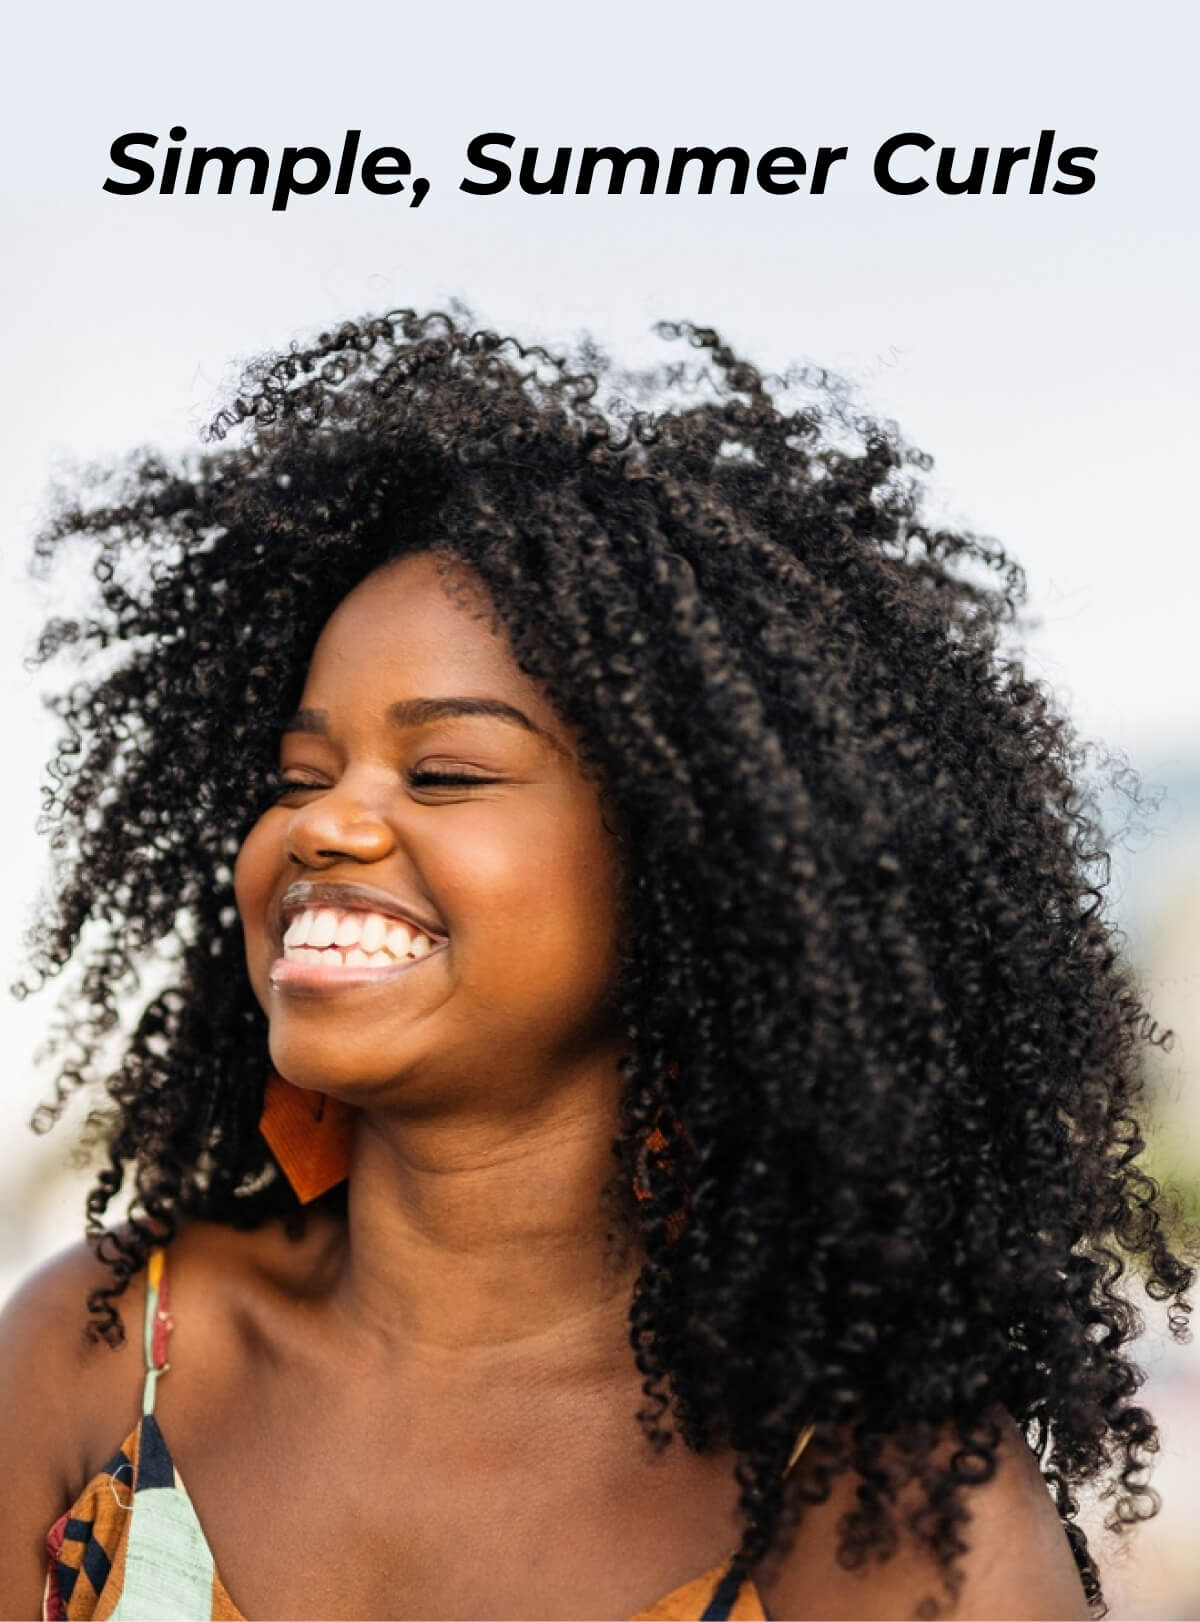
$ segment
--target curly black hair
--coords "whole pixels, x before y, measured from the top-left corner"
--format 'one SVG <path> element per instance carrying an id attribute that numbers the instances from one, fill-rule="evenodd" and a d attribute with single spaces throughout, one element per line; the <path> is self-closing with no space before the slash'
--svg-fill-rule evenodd
<path id="1" fill-rule="evenodd" d="M 735 1569 L 748 1573 L 849 1464 L 865 1482 L 840 1530 L 843 1565 L 894 1546 L 893 1490 L 879 1452 L 896 1443 L 925 1491 L 914 1525 L 955 1594 L 964 1486 L 993 1476 L 1004 1404 L 1040 1458 L 1095 1616 L 1108 1614 L 1075 1490 L 1105 1480 L 1114 1529 L 1148 1518 L 1160 1505 L 1142 1477 L 1159 1432 L 1134 1398 L 1145 1374 L 1122 1350 L 1143 1322 L 1117 1285 L 1131 1262 L 1184 1341 L 1194 1269 L 1172 1249 L 1160 1187 L 1142 1168 L 1145 1046 L 1160 1041 L 1106 906 L 1106 845 L 1085 746 L 1005 641 L 1025 599 L 1024 575 L 1000 546 L 923 520 L 926 458 L 812 372 L 764 375 L 705 327 L 661 326 L 700 356 L 644 373 L 616 373 L 589 341 L 564 356 L 480 329 L 458 310 L 365 318 L 253 364 L 199 453 L 173 464 L 147 451 L 60 492 L 34 551 L 44 573 L 69 541 L 91 543 L 98 594 L 88 617 L 50 620 L 33 663 L 69 649 L 100 663 L 51 702 L 64 725 L 44 795 L 59 890 L 28 936 L 32 968 L 18 995 L 75 964 L 56 1017 L 57 1084 L 34 1125 L 50 1125 L 76 1085 L 104 1077 L 106 1160 L 87 1199 L 88 1231 L 114 1279 L 89 1297 L 91 1334 L 121 1343 L 117 1298 L 149 1253 L 191 1216 L 251 1228 L 275 1216 L 302 1232 L 304 1213 L 259 1133 L 268 1033 L 245 972 L 231 867 L 263 800 L 315 641 L 332 606 L 385 561 L 422 551 L 466 562 L 487 587 L 519 663 L 585 740 L 584 762 L 623 817 L 628 890 L 619 1011 L 629 1034 L 615 1172 L 645 1252 L 628 1324 L 647 1402 L 636 1417 L 651 1441 L 735 1449 L 744 1527 Z M 811 1419 L 816 1476 L 794 1494 L 780 1479 L 798 1429 Z M 938 1428 L 952 1421 L 963 1447 L 943 1469 L 930 1461 Z M 101 1221 L 131 1171 L 129 1224 L 109 1231 Z"/>

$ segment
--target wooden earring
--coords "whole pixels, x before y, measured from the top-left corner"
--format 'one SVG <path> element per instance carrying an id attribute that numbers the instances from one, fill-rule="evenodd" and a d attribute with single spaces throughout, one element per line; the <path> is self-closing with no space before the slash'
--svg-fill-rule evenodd
<path id="1" fill-rule="evenodd" d="M 322 1093 L 294 1086 L 272 1069 L 268 1077 L 259 1128 L 281 1170 L 302 1204 L 307 1204 L 349 1176 L 355 1110 L 351 1106 Z"/>

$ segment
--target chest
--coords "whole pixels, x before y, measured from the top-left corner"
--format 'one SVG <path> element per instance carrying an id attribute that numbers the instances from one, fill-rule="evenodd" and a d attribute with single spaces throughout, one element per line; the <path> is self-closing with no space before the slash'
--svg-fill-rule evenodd
<path id="1" fill-rule="evenodd" d="M 225 1587 L 246 1617 L 629 1617 L 726 1559 L 740 1539 L 732 1456 L 692 1455 L 678 1438 L 657 1458 L 650 1452 L 634 1417 L 640 1392 L 528 1393 L 523 1400 L 488 1401 L 486 1393 L 453 1390 L 371 1394 L 355 1389 L 308 1399 L 276 1382 L 258 1391 L 233 1385 L 216 1401 L 163 1403 L 160 1417 Z"/>

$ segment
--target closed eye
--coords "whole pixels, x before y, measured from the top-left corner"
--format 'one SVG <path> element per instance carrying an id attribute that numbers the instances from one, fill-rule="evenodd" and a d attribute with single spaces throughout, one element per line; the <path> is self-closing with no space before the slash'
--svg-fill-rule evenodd
<path id="1" fill-rule="evenodd" d="M 415 770 L 409 774 L 409 781 L 411 786 L 456 786 L 491 783 L 497 780 L 479 776 L 440 772 L 429 770 Z"/>
<path id="2" fill-rule="evenodd" d="M 273 773 L 268 776 L 265 787 L 267 794 L 274 799 L 279 799 L 289 794 L 305 791 L 320 791 L 328 785 L 306 779 L 290 779 Z"/>
<path id="3" fill-rule="evenodd" d="M 409 784 L 414 787 L 465 786 L 493 783 L 498 780 L 475 775 L 427 770 L 413 770 L 408 775 Z M 267 784 L 269 794 L 276 800 L 301 792 L 320 792 L 331 786 L 310 779 L 288 778 L 273 773 Z"/>

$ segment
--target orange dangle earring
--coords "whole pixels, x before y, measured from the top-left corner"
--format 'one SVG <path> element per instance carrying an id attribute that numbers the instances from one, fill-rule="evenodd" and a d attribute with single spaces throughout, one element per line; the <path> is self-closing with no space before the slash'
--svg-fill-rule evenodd
<path id="1" fill-rule="evenodd" d="M 674 1171 L 676 1164 L 665 1151 L 670 1150 L 671 1142 L 660 1123 L 665 1121 L 665 1105 L 660 1111 L 639 1152 L 633 1184 L 633 1191 L 639 1203 L 651 1197 L 647 1176 L 649 1162 L 652 1156 L 668 1171 Z M 666 1218 L 665 1227 L 668 1242 L 675 1243 L 683 1233 L 687 1221 L 685 1208 L 670 1211 Z M 666 1075 L 675 1080 L 679 1073 L 678 1061 L 670 1060 L 666 1067 Z M 673 1130 L 684 1143 L 691 1141 L 680 1123 Z"/>
<path id="2" fill-rule="evenodd" d="M 259 1129 L 300 1202 L 305 1205 L 346 1179 L 350 1169 L 354 1108 L 321 1092 L 298 1088 L 271 1069 L 267 1083 Z"/>

